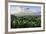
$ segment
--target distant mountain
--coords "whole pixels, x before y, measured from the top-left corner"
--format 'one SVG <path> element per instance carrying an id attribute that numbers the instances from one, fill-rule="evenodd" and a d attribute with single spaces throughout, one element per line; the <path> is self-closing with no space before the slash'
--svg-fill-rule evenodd
<path id="1" fill-rule="evenodd" d="M 41 15 L 41 12 L 34 12 L 32 11 L 28 12 L 24 12 L 22 11 L 18 13 L 15 13 L 12 15 L 19 16 L 31 15 L 33 16 L 33 15 L 37 16 Z"/>
<path id="2" fill-rule="evenodd" d="M 18 6 L 17 7 L 13 7 L 11 10 L 11 14 L 15 15 L 16 16 L 21 16 L 30 15 L 34 15 L 32 16 L 37 15 L 35 16 L 41 15 L 41 13 L 40 9 L 36 8 L 31 7 L 33 8 L 29 7 L 26 6 L 26 7 L 21 6 L 23 7 Z"/>

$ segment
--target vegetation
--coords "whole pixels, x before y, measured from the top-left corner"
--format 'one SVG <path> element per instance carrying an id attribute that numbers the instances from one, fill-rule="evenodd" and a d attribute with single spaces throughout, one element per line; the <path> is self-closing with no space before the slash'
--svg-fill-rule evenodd
<path id="1" fill-rule="evenodd" d="M 17 16 L 11 15 L 11 28 L 24 28 L 35 27 L 40 27 L 41 25 L 41 16 L 32 16 L 28 15 L 24 16 Z"/>

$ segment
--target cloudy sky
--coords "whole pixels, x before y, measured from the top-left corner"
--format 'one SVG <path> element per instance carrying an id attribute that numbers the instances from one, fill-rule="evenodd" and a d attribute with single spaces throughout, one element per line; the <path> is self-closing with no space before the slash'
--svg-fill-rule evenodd
<path id="1" fill-rule="evenodd" d="M 32 11 L 33 12 L 39 14 L 37 13 L 41 13 L 41 7 L 39 6 L 25 6 L 15 5 L 11 5 L 10 9 L 11 13 L 11 14 L 23 12 L 23 11 L 29 13 Z"/>

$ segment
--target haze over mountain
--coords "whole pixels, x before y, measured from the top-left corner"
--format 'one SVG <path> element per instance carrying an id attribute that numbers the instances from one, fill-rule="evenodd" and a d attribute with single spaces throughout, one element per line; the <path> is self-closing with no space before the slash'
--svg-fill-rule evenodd
<path id="1" fill-rule="evenodd" d="M 30 6 L 32 7 L 26 6 L 28 7 L 24 6 L 12 6 L 11 9 L 11 14 L 18 16 L 30 15 L 41 15 L 41 13 L 40 9 L 41 11 L 40 7 L 36 7 L 32 6 L 34 7 Z"/>

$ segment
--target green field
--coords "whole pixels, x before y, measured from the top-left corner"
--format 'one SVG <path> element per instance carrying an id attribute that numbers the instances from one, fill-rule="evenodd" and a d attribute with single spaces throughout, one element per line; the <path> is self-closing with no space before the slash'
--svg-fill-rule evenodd
<path id="1" fill-rule="evenodd" d="M 11 28 L 28 28 L 37 27 L 41 27 L 41 16 L 32 16 L 28 15 L 22 16 L 17 16 L 11 15 Z"/>

